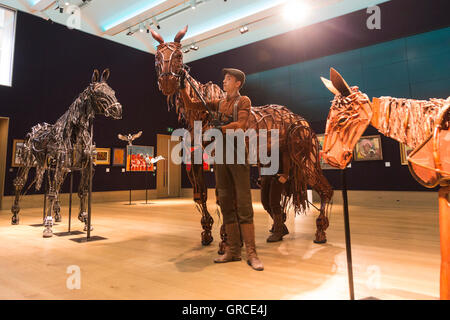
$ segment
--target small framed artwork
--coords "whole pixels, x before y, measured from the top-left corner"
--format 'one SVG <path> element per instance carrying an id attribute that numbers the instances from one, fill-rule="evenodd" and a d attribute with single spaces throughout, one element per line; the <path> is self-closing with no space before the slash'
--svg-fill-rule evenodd
<path id="1" fill-rule="evenodd" d="M 381 141 L 381 135 L 374 135 L 372 136 L 364 136 L 360 138 L 355 147 L 354 152 L 354 161 L 364 161 L 383 160 L 382 148 Z"/>
<path id="2" fill-rule="evenodd" d="M 207 153 L 203 153 L 203 171 L 210 171 L 211 169 L 211 163 L 210 165 L 208 161 L 209 159 L 208 155 Z"/>
<path id="3" fill-rule="evenodd" d="M 336 170 L 339 169 L 330 165 L 324 160 L 322 156 L 320 156 L 320 164 L 322 169 L 325 170 L 329 170 L 336 169 Z M 325 135 L 323 134 L 319 134 L 318 133 L 317 138 L 319 142 L 319 152 L 322 151 L 324 142 Z"/>
<path id="4" fill-rule="evenodd" d="M 24 144 L 24 140 L 18 139 L 14 139 L 13 142 L 12 162 L 11 166 L 14 167 L 19 167 L 23 165 L 20 157 Z"/>
<path id="5" fill-rule="evenodd" d="M 110 157 L 111 149 L 109 148 L 96 148 L 96 153 L 97 153 L 95 157 L 94 162 L 97 165 L 110 165 Z"/>
<path id="6" fill-rule="evenodd" d="M 148 165 L 146 161 L 150 161 L 154 156 L 154 146 L 148 146 L 128 145 L 127 148 L 127 152 L 126 167 L 127 171 L 138 172 L 154 171 L 156 167 L 152 164 Z"/>
<path id="7" fill-rule="evenodd" d="M 126 149 L 124 148 L 113 148 L 112 161 L 112 165 L 115 166 L 120 166 L 124 167 L 126 164 Z"/>
<path id="8" fill-rule="evenodd" d="M 406 144 L 400 143 L 400 150 L 401 164 L 404 165 L 408 165 L 408 163 L 407 158 L 414 149 L 405 145 Z"/>

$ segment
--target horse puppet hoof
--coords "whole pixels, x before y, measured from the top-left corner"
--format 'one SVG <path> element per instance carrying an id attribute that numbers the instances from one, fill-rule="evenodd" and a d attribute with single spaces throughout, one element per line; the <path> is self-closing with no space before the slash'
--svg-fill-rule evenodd
<path id="1" fill-rule="evenodd" d="M 219 248 L 217 253 L 220 255 L 226 254 L 225 253 L 225 249 L 226 245 L 223 241 L 219 244 Z"/>
<path id="2" fill-rule="evenodd" d="M 323 244 L 327 242 L 327 240 L 325 239 L 323 240 L 313 240 L 314 243 L 319 244 Z"/>
<path id="3" fill-rule="evenodd" d="M 211 234 L 202 233 L 202 240 L 201 242 L 203 246 L 207 246 L 211 244 L 213 240 L 213 238 Z"/>
<path id="4" fill-rule="evenodd" d="M 61 215 L 55 215 L 55 222 L 61 222 L 61 219 L 62 221 Z"/>
<path id="5" fill-rule="evenodd" d="M 46 229 L 43 231 L 43 237 L 45 238 L 49 238 L 53 236 L 53 234 L 52 230 Z"/>
<path id="6" fill-rule="evenodd" d="M 18 217 L 14 218 L 14 216 L 11 220 L 11 224 L 14 225 L 19 225 L 19 218 Z"/>
<path id="7" fill-rule="evenodd" d="M 86 231 L 88 230 L 88 226 L 86 225 L 85 225 L 83 230 Z M 93 231 L 94 229 L 92 225 L 90 228 L 90 231 Z"/>

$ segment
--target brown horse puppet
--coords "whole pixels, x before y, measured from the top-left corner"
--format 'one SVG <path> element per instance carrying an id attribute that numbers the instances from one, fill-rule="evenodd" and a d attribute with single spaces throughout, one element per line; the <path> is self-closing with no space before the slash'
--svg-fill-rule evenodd
<path id="1" fill-rule="evenodd" d="M 330 69 L 330 80 L 321 78 L 326 87 L 335 94 L 327 121 L 323 153 L 324 158 L 329 164 L 339 168 L 344 169 L 351 160 L 353 148 L 370 123 L 375 128 L 381 133 L 402 143 L 414 149 L 408 158 L 409 169 L 414 178 L 425 187 L 432 188 L 439 185 L 439 210 L 441 253 L 441 269 L 440 292 L 441 299 L 450 299 L 450 276 L 449 272 L 450 254 L 450 206 L 449 202 L 450 184 L 450 97 L 445 99 L 416 100 L 387 97 L 373 98 L 372 103 L 366 94 L 362 93 L 357 87 L 350 87 L 336 70 Z"/>
<path id="2" fill-rule="evenodd" d="M 321 204 L 320 213 L 316 221 L 317 229 L 315 243 L 326 243 L 326 230 L 329 224 L 328 219 L 328 212 L 333 193 L 331 186 L 323 174 L 320 166 L 319 151 L 319 144 L 315 134 L 306 120 L 283 106 L 277 105 L 267 105 L 251 108 L 248 128 L 253 129 L 258 133 L 260 129 L 279 129 L 279 139 L 280 161 L 290 162 L 290 181 L 285 196 L 293 206 L 296 212 L 303 212 L 308 205 L 307 200 L 307 185 L 311 186 L 321 196 Z M 186 110 L 179 92 L 180 86 L 180 78 L 183 73 L 186 78 L 186 86 L 192 98 L 201 101 L 197 92 L 207 101 L 224 97 L 223 91 L 216 85 L 211 83 L 201 84 L 189 75 L 189 69 L 183 62 L 182 46 L 180 42 L 187 31 L 187 26 L 175 36 L 174 41 L 166 43 L 157 32 L 151 30 L 153 38 L 159 42 L 155 58 L 159 89 L 167 96 L 169 106 L 175 106 L 180 119 L 186 123 L 189 131 L 193 130 L 193 121 L 201 121 L 204 128 L 210 128 L 211 115 L 208 111 Z M 206 207 L 206 197 L 207 189 L 205 184 L 201 165 L 192 165 L 188 175 L 194 190 L 194 200 L 199 206 L 202 213 L 202 224 L 204 231 L 202 235 L 202 244 L 208 244 L 212 241 L 211 230 L 213 221 Z M 224 227 L 221 232 L 222 239 L 221 248 L 223 247 L 225 238 Z M 270 153 L 270 140 L 267 144 Z"/>

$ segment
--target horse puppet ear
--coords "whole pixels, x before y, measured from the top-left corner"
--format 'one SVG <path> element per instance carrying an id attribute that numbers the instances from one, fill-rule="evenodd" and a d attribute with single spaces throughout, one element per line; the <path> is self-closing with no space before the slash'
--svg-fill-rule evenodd
<path id="1" fill-rule="evenodd" d="M 351 90 L 349 86 L 343 78 L 334 68 L 330 68 L 330 79 L 334 87 L 345 97 L 350 95 L 351 94 Z"/>
<path id="2" fill-rule="evenodd" d="M 161 35 L 152 29 L 150 29 L 150 31 L 152 35 L 153 38 L 161 44 L 165 43 L 164 42 L 164 41 Z"/>
<path id="3" fill-rule="evenodd" d="M 108 68 L 104 70 L 101 76 L 101 80 L 99 81 L 104 82 L 105 82 L 109 79 L 110 73 L 110 72 L 109 68 Z"/>
<path id="4" fill-rule="evenodd" d="M 188 28 L 188 25 L 186 25 L 183 29 L 178 32 L 174 39 L 174 42 L 180 43 L 183 38 L 187 32 Z"/>
<path id="5" fill-rule="evenodd" d="M 322 81 L 327 88 L 328 89 L 334 94 L 337 95 L 341 94 L 340 93 L 333 85 L 331 81 L 323 77 L 320 77 Z"/>
<path id="6" fill-rule="evenodd" d="M 99 71 L 96 69 L 95 69 L 92 75 L 91 82 L 92 83 L 98 82 L 99 78 L 100 74 L 99 76 Z"/>

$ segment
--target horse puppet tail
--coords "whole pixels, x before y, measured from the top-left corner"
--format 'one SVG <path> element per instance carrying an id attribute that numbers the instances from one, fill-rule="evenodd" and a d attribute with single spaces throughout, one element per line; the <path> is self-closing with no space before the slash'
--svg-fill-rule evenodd
<path id="1" fill-rule="evenodd" d="M 284 204 L 290 203 L 293 207 L 295 214 L 304 214 L 309 207 L 309 203 L 307 193 L 310 177 L 315 174 L 316 171 L 314 158 L 318 157 L 319 151 L 317 139 L 315 134 L 304 119 L 300 119 L 293 123 L 290 128 L 288 133 L 287 142 L 288 149 L 291 160 L 290 177 L 288 185 L 286 186 Z"/>

